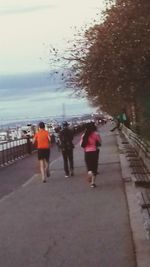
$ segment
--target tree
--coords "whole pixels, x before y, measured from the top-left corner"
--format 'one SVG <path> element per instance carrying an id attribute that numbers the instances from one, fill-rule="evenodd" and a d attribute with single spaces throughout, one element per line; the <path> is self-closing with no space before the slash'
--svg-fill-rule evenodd
<path id="1" fill-rule="evenodd" d="M 114 4 L 104 12 L 104 20 L 85 31 L 84 38 L 80 47 L 78 44 L 72 48 L 70 59 L 74 63 L 72 67 L 73 72 L 70 81 L 75 83 L 79 91 L 80 90 L 84 90 L 89 100 L 92 101 L 93 105 L 101 107 L 106 111 L 113 115 L 119 112 L 124 107 L 125 107 L 131 119 L 133 114 L 132 109 L 135 107 L 138 123 L 142 128 L 149 123 L 146 116 L 143 114 L 148 114 L 146 108 L 149 107 L 149 100 L 147 105 L 145 105 L 145 99 L 150 99 L 150 82 L 149 78 L 150 60 L 150 0 L 117 0 Z"/>

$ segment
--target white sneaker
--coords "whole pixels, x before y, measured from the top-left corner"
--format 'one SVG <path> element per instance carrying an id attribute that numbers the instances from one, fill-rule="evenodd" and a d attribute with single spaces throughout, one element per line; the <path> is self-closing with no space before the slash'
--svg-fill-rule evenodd
<path id="1" fill-rule="evenodd" d="M 94 184 L 93 182 L 90 186 L 91 188 L 95 188 L 96 186 L 95 182 Z"/>
<path id="2" fill-rule="evenodd" d="M 69 178 L 69 175 L 65 175 L 65 178 Z"/>

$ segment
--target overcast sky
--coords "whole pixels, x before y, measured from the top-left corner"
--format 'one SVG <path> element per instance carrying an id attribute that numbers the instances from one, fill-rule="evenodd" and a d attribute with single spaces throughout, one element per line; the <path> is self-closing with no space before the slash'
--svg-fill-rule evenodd
<path id="1" fill-rule="evenodd" d="M 18 74 L 16 75 L 27 73 L 46 72 L 50 72 L 49 59 L 49 47 L 52 45 L 62 50 L 64 49 L 67 41 L 68 40 L 73 38 L 74 29 L 75 25 L 79 29 L 86 24 L 90 25 L 97 16 L 96 14 L 100 12 L 104 6 L 104 0 L 0 0 L 0 35 L 1 39 L 0 44 L 0 75 L 1 77 L 7 74 Z M 7 113 L 11 113 L 11 110 L 8 111 L 11 102 L 4 104 L 1 91 L 0 90 L 0 95 L 1 117 L 3 117 L 3 111 L 5 107 L 6 114 Z M 15 103 L 13 98 L 13 111 L 15 107 Z M 1 83 L 0 85 L 0 89 L 4 89 Z M 79 100 L 77 100 L 78 104 L 77 106 L 79 109 Z M 11 91 L 11 83 L 9 88 Z M 11 94 L 9 91 L 9 97 Z M 86 104 L 87 108 L 88 104 Z M 81 105 L 82 107 L 82 100 Z"/>
<path id="2" fill-rule="evenodd" d="M 64 107 L 66 116 L 79 115 L 90 113 L 92 110 L 89 106 L 85 98 L 79 98 L 75 96 L 71 88 L 66 89 L 64 83 L 58 81 L 58 76 L 54 77 L 52 75 L 53 79 L 49 79 L 49 73 L 35 73 L 32 74 L 9 76 L 1 78 L 0 80 L 2 85 L 3 85 L 0 89 L 0 126 L 6 123 L 6 121 L 38 119 L 46 117 L 52 118 L 56 116 L 60 117 L 64 113 L 63 108 Z"/>
<path id="3" fill-rule="evenodd" d="M 49 54 L 49 45 L 52 44 L 61 48 L 65 46 L 65 41 L 73 36 L 73 27 L 76 26 L 79 28 L 86 23 L 90 23 L 103 6 L 104 0 L 28 0 L 0 0 L 0 34 L 1 38 L 0 47 L 0 74 L 7 73 L 29 72 L 32 71 L 49 70 L 48 60 Z"/>

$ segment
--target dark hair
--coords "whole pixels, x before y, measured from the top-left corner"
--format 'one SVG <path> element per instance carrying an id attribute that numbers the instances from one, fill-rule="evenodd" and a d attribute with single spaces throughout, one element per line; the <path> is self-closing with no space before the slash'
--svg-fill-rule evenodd
<path id="1" fill-rule="evenodd" d="M 90 133 L 88 134 L 91 135 L 89 134 L 93 132 L 96 131 L 97 127 L 96 129 L 96 126 L 94 122 L 90 122 L 86 124 L 85 129 L 86 127 L 86 132 Z"/>
<path id="2" fill-rule="evenodd" d="M 88 139 L 92 132 L 96 131 L 96 127 L 94 122 L 89 122 L 91 123 L 87 123 L 85 128 L 86 128 L 83 138 L 82 145 L 80 146 L 85 147 L 88 141 Z"/>
<path id="3" fill-rule="evenodd" d="M 45 127 L 45 126 L 44 122 L 40 122 L 39 124 L 39 128 L 44 129 Z"/>
<path id="4" fill-rule="evenodd" d="M 63 127 L 67 127 L 69 125 L 67 121 L 64 121 L 62 124 Z"/>

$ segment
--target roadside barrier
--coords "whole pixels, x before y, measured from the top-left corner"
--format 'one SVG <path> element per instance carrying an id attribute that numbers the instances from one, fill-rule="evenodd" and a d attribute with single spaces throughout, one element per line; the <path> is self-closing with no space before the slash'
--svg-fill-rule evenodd
<path id="1" fill-rule="evenodd" d="M 143 214 L 144 224 L 144 228 L 146 232 L 146 236 L 149 240 L 150 238 L 150 144 L 142 139 L 142 137 L 141 137 L 135 133 L 130 129 L 123 125 L 122 130 L 120 134 L 120 135 L 124 134 L 122 138 L 125 150 L 126 156 L 128 160 L 130 169 L 131 169 L 131 178 L 135 185 L 140 190 L 138 193 L 138 202 L 141 208 L 142 214 Z"/>
<path id="2" fill-rule="evenodd" d="M 31 141 L 30 137 L 26 137 L 28 138 L 23 138 L 6 142 L 0 143 L 0 167 L 3 167 L 8 165 L 19 159 L 23 158 L 24 157 L 28 154 L 31 154 L 35 149 L 35 148 Z"/>

